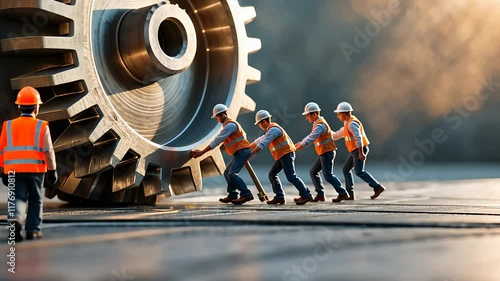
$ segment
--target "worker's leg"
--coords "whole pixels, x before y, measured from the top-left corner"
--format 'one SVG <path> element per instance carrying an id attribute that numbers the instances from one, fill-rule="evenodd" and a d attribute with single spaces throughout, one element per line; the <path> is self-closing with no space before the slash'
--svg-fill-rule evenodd
<path id="1" fill-rule="evenodd" d="M 299 191 L 299 195 L 303 198 L 306 198 L 311 196 L 311 192 L 310 191 L 304 183 L 296 174 L 295 166 L 294 164 L 295 156 L 295 152 L 292 152 L 285 155 L 281 158 L 279 159 L 283 165 L 283 169 L 288 181 L 294 185 L 297 189 Z"/>
<path id="2" fill-rule="evenodd" d="M 236 187 L 233 185 L 231 185 L 230 177 L 229 176 L 229 172 L 232 168 L 233 165 L 235 161 L 235 157 L 234 156 L 230 163 L 226 166 L 226 168 L 224 172 L 224 178 L 225 178 L 227 183 L 227 187 L 228 197 L 233 199 L 237 199 L 238 197 L 238 193 Z"/>
<path id="3" fill-rule="evenodd" d="M 342 184 L 340 180 L 334 175 L 334 161 L 336 153 L 335 151 L 331 151 L 323 154 L 319 157 L 321 161 L 321 167 L 323 172 L 323 176 L 327 182 L 329 182 L 335 188 L 336 192 L 340 195 L 345 195 L 346 191 L 342 186 Z"/>
<path id="4" fill-rule="evenodd" d="M 310 176 L 316 191 L 318 197 L 324 197 L 324 187 L 320 174 L 322 167 L 321 161 L 319 157 L 315 160 L 315 161 L 311 169 L 310 170 Z"/>
<path id="5" fill-rule="evenodd" d="M 21 225 L 25 225 L 27 207 L 28 195 L 28 190 L 29 186 L 27 182 L 26 183 L 26 178 L 24 174 L 17 173 L 14 178 L 15 180 L 14 185 L 15 183 L 15 191 L 16 219 Z"/>
<path id="6" fill-rule="evenodd" d="M 345 180 L 346 188 L 346 189 L 350 196 L 353 194 L 353 187 L 354 181 L 353 177 L 352 170 L 354 166 L 354 157 L 352 153 L 350 153 L 347 157 L 345 162 L 343 166 L 343 172 Z"/>
<path id="7" fill-rule="evenodd" d="M 241 149 L 235 152 L 234 157 L 234 161 L 228 171 L 229 181 L 229 185 L 234 187 L 240 190 L 240 196 L 244 197 L 251 195 L 251 191 L 248 188 L 244 181 L 240 178 L 238 174 L 241 170 L 249 158 L 251 153 L 250 147 L 245 149 Z"/>
<path id="8" fill-rule="evenodd" d="M 268 176 L 270 181 L 272 185 L 273 191 L 275 193 L 275 197 L 273 198 L 280 199 L 284 198 L 284 193 L 280 179 L 278 175 L 282 170 L 283 168 L 281 163 L 278 159 L 274 164 L 269 172 Z"/>
<path id="9" fill-rule="evenodd" d="M 25 230 L 28 232 L 38 232 L 41 230 L 40 226 L 42 222 L 43 208 L 43 201 L 42 203 L 43 193 L 42 195 L 43 188 L 44 174 L 38 173 L 36 174 L 29 174 L 27 180 L 29 186 L 28 205 L 28 210 Z"/>
<path id="10" fill-rule="evenodd" d="M 359 154 L 357 149 L 353 152 L 354 158 L 354 168 L 356 175 L 362 179 L 371 186 L 374 190 L 378 189 L 382 187 L 378 181 L 370 174 L 364 170 L 365 165 L 365 161 L 361 161 L 359 158 Z M 367 147 L 366 145 L 363 149 L 365 155 L 368 155 L 369 151 L 368 145 Z"/>

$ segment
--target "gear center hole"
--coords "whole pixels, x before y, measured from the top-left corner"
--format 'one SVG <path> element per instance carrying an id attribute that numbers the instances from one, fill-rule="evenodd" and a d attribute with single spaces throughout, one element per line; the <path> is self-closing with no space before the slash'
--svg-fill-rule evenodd
<path id="1" fill-rule="evenodd" d="M 162 50 L 167 56 L 172 57 L 179 58 L 183 56 L 186 50 L 187 44 L 187 40 L 186 32 L 181 23 L 176 20 L 172 19 L 166 19 L 159 25 L 158 35 L 159 43 Z"/>

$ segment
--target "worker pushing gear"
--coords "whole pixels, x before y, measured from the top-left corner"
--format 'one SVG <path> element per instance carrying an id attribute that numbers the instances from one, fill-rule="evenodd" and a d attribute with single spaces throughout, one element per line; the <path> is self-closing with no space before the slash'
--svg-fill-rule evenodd
<path id="1" fill-rule="evenodd" d="M 296 174 L 294 162 L 295 160 L 295 146 L 283 128 L 276 123 L 271 121 L 271 116 L 267 110 L 261 110 L 257 112 L 254 125 L 258 125 L 262 130 L 266 131 L 265 135 L 258 138 L 251 144 L 252 149 L 251 153 L 251 157 L 265 148 L 269 146 L 270 151 L 275 161 L 274 165 L 269 172 L 269 179 L 272 185 L 275 196 L 272 200 L 266 202 L 269 204 L 285 204 L 284 192 L 278 175 L 283 169 L 286 176 L 287 180 L 295 186 L 299 192 L 300 197 L 293 199 L 297 205 L 303 205 L 312 200 L 312 196 L 309 190 L 304 183 Z"/>
<path id="2" fill-rule="evenodd" d="M 311 201 L 318 202 L 325 201 L 324 185 L 320 176 L 322 170 L 324 179 L 332 185 L 338 194 L 337 198 L 331 200 L 332 202 L 337 203 L 350 198 L 347 192 L 342 186 L 342 182 L 333 174 L 335 156 L 337 148 L 332 137 L 332 132 L 328 123 L 320 114 L 321 109 L 316 103 L 311 102 L 306 105 L 302 115 L 305 115 L 307 121 L 313 124 L 312 132 L 301 141 L 296 144 L 295 145 L 298 151 L 314 143 L 315 150 L 318 156 L 310 171 L 311 178 L 317 193 L 316 197 Z"/>
<path id="3" fill-rule="evenodd" d="M 39 107 L 42 103 L 39 92 L 31 87 L 24 87 L 18 92 L 16 103 L 22 115 L 16 119 L 4 121 L 0 138 L 0 163 L 3 184 L 10 188 L 14 186 L 15 200 L 15 241 L 23 241 L 21 230 L 26 216 L 25 230 L 27 240 L 42 238 L 41 226 L 43 211 L 42 191 L 45 173 L 47 173 L 47 182 L 54 185 L 57 181 L 56 161 L 49 129 L 48 122 L 36 119 L 39 112 Z M 8 219 L 12 217 L 9 212 Z"/>
<path id="4" fill-rule="evenodd" d="M 223 125 L 223 129 L 208 146 L 201 150 L 195 150 L 191 151 L 191 157 L 197 158 L 221 144 L 223 141 L 226 152 L 233 157 L 232 161 L 227 166 L 224 172 L 224 176 L 227 182 L 227 188 L 228 196 L 224 198 L 220 198 L 219 201 L 223 203 L 232 203 L 236 205 L 240 205 L 245 203 L 254 199 L 253 195 L 243 180 L 239 177 L 238 173 L 239 173 L 249 158 L 251 153 L 250 144 L 247 139 L 244 131 L 238 122 L 228 117 L 227 113 L 228 107 L 222 104 L 216 104 L 213 109 L 213 114 L 211 118 L 216 120 Z M 240 192 L 240 196 L 238 199 L 238 189 Z"/>
<path id="5" fill-rule="evenodd" d="M 369 152 L 369 142 L 362 123 L 352 114 L 353 110 L 352 106 L 346 102 L 339 103 L 335 111 L 337 114 L 337 118 L 345 124 L 340 130 L 332 133 L 332 137 L 336 140 L 344 137 L 347 150 L 350 154 L 345 161 L 343 168 L 347 191 L 351 199 L 355 201 L 355 195 L 353 187 L 353 180 L 352 169 L 354 168 L 356 175 L 366 182 L 374 189 L 374 193 L 371 197 L 371 199 L 377 198 L 386 188 L 379 183 L 373 176 L 364 170 L 366 158 Z"/>

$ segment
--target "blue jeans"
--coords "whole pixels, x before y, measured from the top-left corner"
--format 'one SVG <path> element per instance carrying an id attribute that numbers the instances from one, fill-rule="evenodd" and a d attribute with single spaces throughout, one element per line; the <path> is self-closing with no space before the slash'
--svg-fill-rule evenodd
<path id="1" fill-rule="evenodd" d="M 284 193 L 280 179 L 278 175 L 283 170 L 288 181 L 296 187 L 299 192 L 299 194 L 302 198 L 306 198 L 312 195 L 309 190 L 304 183 L 296 174 L 294 163 L 295 157 L 295 152 L 290 153 L 286 154 L 276 161 L 269 172 L 269 179 L 272 185 L 273 191 L 276 194 L 274 198 L 279 199 L 284 198 Z"/>
<path id="2" fill-rule="evenodd" d="M 42 192 L 44 177 L 44 173 L 17 173 L 15 176 L 15 187 L 16 209 L 16 217 L 19 223 L 23 226 L 27 208 L 27 215 L 25 227 L 26 232 L 37 232 L 41 230 L 40 227 L 42 220 L 43 211 Z"/>
<path id="3" fill-rule="evenodd" d="M 378 181 L 370 174 L 364 170 L 365 162 L 360 160 L 358 150 L 356 149 L 348 156 L 345 162 L 343 167 L 343 171 L 346 183 L 346 188 L 349 193 L 353 193 L 353 178 L 352 169 L 354 168 L 356 175 L 370 185 L 374 190 L 378 189 L 382 187 Z M 364 155 L 368 155 L 369 151 L 368 145 L 363 148 Z"/>
<path id="4" fill-rule="evenodd" d="M 240 196 L 247 196 L 251 195 L 251 191 L 248 188 L 244 181 L 240 178 L 238 174 L 241 170 L 249 158 L 251 153 L 250 148 L 247 148 L 238 150 L 234 153 L 232 161 L 228 164 L 224 172 L 224 176 L 228 185 L 227 188 L 228 196 L 233 199 L 238 198 L 238 194 L 237 190 L 241 191 L 240 192 Z"/>
<path id="5" fill-rule="evenodd" d="M 347 192 L 342 186 L 341 181 L 334 175 L 333 171 L 334 165 L 334 161 L 336 153 L 335 151 L 330 151 L 332 152 L 327 152 L 319 156 L 314 163 L 310 171 L 310 176 L 315 187 L 318 196 L 324 196 L 324 188 L 322 180 L 320 176 L 320 172 L 323 171 L 323 175 L 324 179 L 334 187 L 336 191 L 339 195 L 343 195 Z"/>

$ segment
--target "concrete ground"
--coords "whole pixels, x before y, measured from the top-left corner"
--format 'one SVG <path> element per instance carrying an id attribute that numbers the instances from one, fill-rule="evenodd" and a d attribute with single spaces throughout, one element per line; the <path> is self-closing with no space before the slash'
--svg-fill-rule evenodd
<path id="1" fill-rule="evenodd" d="M 281 206 L 268 206 L 257 199 L 242 206 L 226 205 L 217 202 L 218 198 L 226 195 L 223 187 L 207 188 L 198 193 L 170 198 L 155 206 L 124 207 L 111 209 L 71 207 L 57 200 L 46 200 L 43 225 L 44 239 L 35 241 L 24 241 L 15 245 L 16 274 L 8 272 L 7 256 L 10 251 L 6 239 L 0 240 L 0 280 L 117 280 L 240 280 L 244 281 L 273 280 L 293 281 L 304 280 L 398 280 L 461 281 L 465 280 L 500 281 L 500 179 L 461 180 L 387 183 L 388 190 L 375 200 L 368 199 L 372 192 L 367 185 L 357 184 L 357 200 L 332 205 L 333 189 L 328 189 L 329 202 L 311 203 L 299 207 L 292 203 L 297 191 L 291 186 L 286 186 L 288 204 Z M 1 219 L 6 225 L 5 206 L 3 202 Z M 7 237 L 7 231 L 2 227 L 0 237 Z M 5 189 L 0 196 L 5 199 Z"/>

